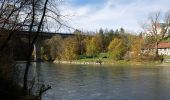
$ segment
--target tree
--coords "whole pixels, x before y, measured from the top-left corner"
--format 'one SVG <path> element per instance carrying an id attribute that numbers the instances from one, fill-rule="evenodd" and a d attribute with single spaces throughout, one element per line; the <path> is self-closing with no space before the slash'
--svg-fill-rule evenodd
<path id="1" fill-rule="evenodd" d="M 133 43 L 136 39 L 137 37 L 138 39 L 138 36 L 131 34 L 126 33 L 126 35 L 125 33 L 123 37 L 122 37 L 124 42 L 125 40 L 126 42 L 126 44 L 127 50 L 131 50 L 130 49 L 133 44 Z"/>
<path id="2" fill-rule="evenodd" d="M 45 15 L 46 13 L 48 0 L 45 0 L 45 1 L 42 7 L 43 7 L 42 17 L 41 15 L 40 20 L 40 21 L 37 28 L 35 36 L 32 40 L 31 42 L 31 36 L 30 38 L 32 30 L 34 25 L 35 17 L 35 10 L 36 2 L 33 0 L 32 3 L 32 7 L 33 11 L 32 18 L 29 29 L 29 42 L 28 49 L 29 47 L 28 51 L 27 62 L 24 74 L 24 89 L 26 93 L 28 90 L 28 73 L 30 65 L 30 59 L 32 54 L 33 48 L 33 46 L 37 40 L 37 39 L 39 35 L 40 29 L 41 31 L 42 24 L 44 20 Z"/>
<path id="3" fill-rule="evenodd" d="M 118 35 L 119 34 L 119 30 L 117 29 L 116 28 L 115 34 Z"/>
<path id="4" fill-rule="evenodd" d="M 56 59 L 59 60 L 61 59 L 61 54 L 63 50 L 63 38 L 59 35 L 55 35 L 57 36 L 53 36 L 50 40 L 49 38 L 46 42 L 45 40 L 44 50 L 46 51 L 44 52 L 45 54 L 43 55 L 47 57 L 47 59 L 54 60 Z"/>
<path id="5" fill-rule="evenodd" d="M 161 12 L 155 12 L 157 13 L 152 13 L 149 17 L 149 24 L 146 25 L 148 26 L 147 28 L 145 24 L 144 27 L 143 25 L 144 29 L 148 28 L 146 29 L 150 31 L 147 33 L 146 33 L 148 37 L 151 37 L 153 41 L 151 42 L 155 44 L 155 57 L 159 56 L 158 55 L 158 45 L 161 41 L 165 37 L 169 27 L 170 27 L 170 12 L 168 12 L 165 14 L 165 18 L 163 23 L 161 23 Z"/>
<path id="6" fill-rule="evenodd" d="M 125 32 L 124 28 L 121 27 L 120 30 L 120 34 L 124 34 Z"/>
<path id="7" fill-rule="evenodd" d="M 48 30 L 44 28 L 49 26 L 49 19 L 55 23 L 56 25 L 54 26 L 59 26 L 55 29 L 59 30 L 61 26 L 65 26 L 67 25 L 63 24 L 61 20 L 64 16 L 61 15 L 58 11 L 58 10 L 55 5 L 55 4 L 60 1 L 46 0 L 2 0 L 2 2 L 0 5 L 0 34 L 5 31 L 7 31 L 9 34 L 6 39 L 4 43 L 1 45 L 0 50 L 1 51 L 3 51 L 6 46 L 13 35 L 14 33 L 20 30 L 28 31 L 28 49 L 27 62 L 24 74 L 23 85 L 23 87 L 26 93 L 28 92 L 28 74 L 30 65 L 30 61 L 33 49 L 33 45 L 35 44 L 40 33 L 40 32 Z M 32 33 L 34 32 L 35 34 L 33 35 Z"/>
<path id="8" fill-rule="evenodd" d="M 130 47 L 131 54 L 130 55 L 132 59 L 132 60 L 139 61 L 141 60 L 141 50 L 143 43 L 143 39 L 140 37 L 136 37 L 133 41 L 132 45 L 131 43 L 131 49 Z"/>
<path id="9" fill-rule="evenodd" d="M 75 34 L 76 40 L 78 44 L 78 53 L 79 55 L 83 55 L 85 52 L 85 41 L 84 40 L 85 36 L 81 31 L 77 30 L 76 29 L 73 33 Z"/>
<path id="10" fill-rule="evenodd" d="M 98 46 L 97 41 L 98 41 L 97 38 L 93 37 L 91 38 L 87 38 L 86 41 L 86 55 L 89 56 L 93 56 L 93 57 L 97 55 L 100 51 L 100 47 Z"/>
<path id="11" fill-rule="evenodd" d="M 78 51 L 77 53 L 78 49 L 78 44 L 75 37 L 69 37 L 63 40 L 65 41 L 62 43 L 64 43 L 63 46 L 64 50 L 63 50 L 61 58 L 64 60 L 66 60 L 70 61 L 74 60 L 78 58 Z"/>
<path id="12" fill-rule="evenodd" d="M 104 34 L 104 32 L 102 28 L 100 28 L 99 33 L 100 34 Z"/>
<path id="13" fill-rule="evenodd" d="M 105 37 L 103 32 L 100 32 L 94 35 L 96 36 L 92 37 L 94 38 L 96 49 L 97 47 L 98 52 L 104 52 L 105 50 L 105 40 L 104 42 Z"/>
<path id="14" fill-rule="evenodd" d="M 117 38 L 114 38 L 111 42 L 108 47 L 108 52 L 109 56 L 115 60 L 119 60 L 123 59 L 123 57 L 126 52 L 125 42 L 121 39 Z"/>
<path id="15" fill-rule="evenodd" d="M 105 47 L 105 51 L 107 51 L 107 48 L 111 41 L 113 40 L 114 36 L 114 32 L 115 31 L 111 30 L 110 31 L 105 33 L 105 38 L 104 39 L 105 45 L 104 43 Z"/>
<path id="16" fill-rule="evenodd" d="M 16 0 L 12 2 L 12 1 L 7 0 L 3 0 L 0 9 L 1 7 L 0 12 L 0 34 L 3 34 L 5 32 L 7 34 L 7 38 L 6 39 L 3 43 L 0 48 L 0 51 L 4 51 L 3 50 L 8 43 L 8 42 L 11 38 L 14 32 L 15 32 L 22 29 L 26 24 L 27 23 L 29 22 L 29 16 L 31 16 L 31 13 L 26 13 L 24 14 L 26 15 L 22 16 L 25 11 L 25 6 L 26 8 L 29 4 L 30 7 L 31 3 L 28 1 L 30 0 L 26 0 L 20 1 L 22 0 Z M 22 21 L 21 19 L 22 17 Z"/>
<path id="17" fill-rule="evenodd" d="M 93 56 L 93 57 L 100 53 L 100 52 L 104 52 L 104 42 L 105 44 L 104 39 L 104 34 L 102 33 L 96 33 L 95 35 L 91 37 L 86 39 L 85 41 L 86 45 L 86 55 L 89 56 Z"/>

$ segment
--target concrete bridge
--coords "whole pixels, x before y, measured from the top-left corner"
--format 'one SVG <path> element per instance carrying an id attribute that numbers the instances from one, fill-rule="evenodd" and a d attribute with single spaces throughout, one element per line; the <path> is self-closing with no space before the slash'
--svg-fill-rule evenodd
<path id="1" fill-rule="evenodd" d="M 12 38 L 9 44 L 12 44 L 12 46 L 10 46 L 10 55 L 14 57 L 15 60 L 26 60 L 26 58 L 28 54 L 28 31 L 17 31 L 19 32 L 15 32 L 15 34 L 13 34 Z M 46 39 L 50 39 L 52 36 L 59 35 L 64 38 L 72 36 L 74 36 L 74 34 L 70 33 L 54 33 L 40 32 L 39 36 L 38 37 L 37 41 L 34 45 L 35 48 L 33 49 L 36 51 L 35 55 L 36 53 L 35 57 L 36 55 L 37 59 L 41 59 L 41 48 L 43 44 Z M 31 33 L 31 37 L 33 40 L 33 36 L 34 37 L 36 33 L 34 32 Z M 33 57 L 32 58 L 33 60 Z"/>

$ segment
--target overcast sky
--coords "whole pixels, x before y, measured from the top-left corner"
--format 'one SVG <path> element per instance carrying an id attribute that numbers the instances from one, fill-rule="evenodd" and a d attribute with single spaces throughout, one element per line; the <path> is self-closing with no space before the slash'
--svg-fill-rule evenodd
<path id="1" fill-rule="evenodd" d="M 67 20 L 69 25 L 75 28 L 86 31 L 87 30 L 91 31 L 95 31 L 101 28 L 116 29 L 123 27 L 124 28 L 128 31 L 134 32 L 138 32 L 142 30 L 141 26 L 141 22 L 142 23 L 146 22 L 150 13 L 160 11 L 164 13 L 165 12 L 169 10 L 170 10 L 170 4 L 169 0 L 66 0 L 61 4 L 62 11 L 60 12 L 69 16 Z"/>

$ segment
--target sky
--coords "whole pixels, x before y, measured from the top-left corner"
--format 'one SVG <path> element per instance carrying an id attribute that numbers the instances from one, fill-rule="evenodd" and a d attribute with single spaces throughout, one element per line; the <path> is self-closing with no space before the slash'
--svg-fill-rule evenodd
<path id="1" fill-rule="evenodd" d="M 141 26 L 144 23 L 148 21 L 148 17 L 151 13 L 160 11 L 163 13 L 167 12 L 170 8 L 170 4 L 169 0 L 64 0 L 64 1 L 60 6 L 61 14 L 66 15 L 68 16 L 65 19 L 68 25 L 74 28 L 85 31 L 95 31 L 100 29 L 101 28 L 105 29 L 106 27 L 109 31 L 109 29 L 114 29 L 112 30 L 118 29 L 122 27 L 127 31 L 132 32 L 139 32 L 143 30 Z"/>

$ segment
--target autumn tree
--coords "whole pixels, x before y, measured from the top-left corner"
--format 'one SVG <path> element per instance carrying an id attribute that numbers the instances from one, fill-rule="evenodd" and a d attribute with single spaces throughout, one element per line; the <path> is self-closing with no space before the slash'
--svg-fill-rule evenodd
<path id="1" fill-rule="evenodd" d="M 141 51 L 143 44 L 144 41 L 143 40 L 141 37 L 136 37 L 133 41 L 131 45 L 130 52 L 131 59 L 136 61 L 140 61 L 141 59 Z"/>
<path id="2" fill-rule="evenodd" d="M 89 56 L 93 57 L 97 55 L 100 51 L 100 49 L 98 45 L 97 44 L 97 39 L 93 37 L 91 38 L 87 38 L 86 41 L 86 55 Z"/>
<path id="3" fill-rule="evenodd" d="M 76 30 L 72 33 L 75 34 L 75 37 L 78 44 L 78 54 L 81 55 L 85 54 L 85 39 L 83 38 L 87 37 L 83 34 L 84 33 L 78 30 Z"/>
<path id="4" fill-rule="evenodd" d="M 131 50 L 130 49 L 133 44 L 133 43 L 136 39 L 137 38 L 139 37 L 136 35 L 131 34 L 127 33 L 126 32 L 123 38 L 124 41 L 126 41 L 126 46 L 127 50 Z"/>
<path id="5" fill-rule="evenodd" d="M 114 38 L 111 42 L 108 47 L 108 52 L 109 56 L 115 60 L 119 60 L 123 59 L 123 57 L 126 52 L 125 42 L 121 39 L 119 38 Z"/>
<path id="6" fill-rule="evenodd" d="M 104 33 L 100 32 L 98 33 L 96 33 L 93 38 L 94 39 L 94 43 L 96 47 L 98 52 L 104 52 L 105 47 L 105 43 L 104 38 L 105 38 Z"/>
<path id="7" fill-rule="evenodd" d="M 56 60 L 54 59 L 60 60 L 61 58 L 61 54 L 63 50 L 63 38 L 59 35 L 55 35 L 57 36 L 54 36 L 50 39 L 46 40 L 44 44 L 44 54 L 43 55 L 48 58 L 46 59 L 48 60 L 52 59 L 50 60 Z"/>
<path id="8" fill-rule="evenodd" d="M 73 61 L 71 60 L 76 60 L 78 57 L 78 44 L 75 37 L 67 37 L 69 38 L 65 38 L 63 44 L 63 49 L 64 47 L 61 58 L 64 60 Z"/>
<path id="9" fill-rule="evenodd" d="M 114 31 L 112 30 L 107 31 L 109 32 L 105 32 L 104 36 L 105 34 L 104 42 L 105 42 L 104 46 L 105 44 L 105 50 L 107 53 L 107 48 L 111 41 L 113 40 L 114 36 Z"/>

